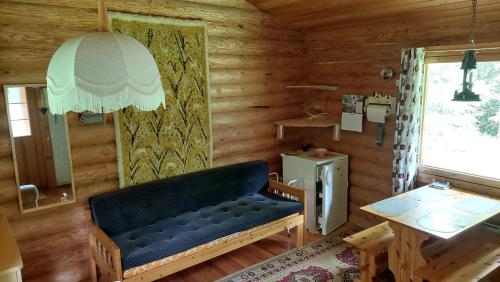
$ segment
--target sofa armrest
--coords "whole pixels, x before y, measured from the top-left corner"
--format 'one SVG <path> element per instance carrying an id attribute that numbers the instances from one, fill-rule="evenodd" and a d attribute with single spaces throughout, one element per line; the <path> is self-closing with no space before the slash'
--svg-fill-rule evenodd
<path id="1" fill-rule="evenodd" d="M 303 225 L 298 227 L 298 229 L 303 229 L 304 227 L 302 226 L 308 226 L 306 225 L 307 215 L 307 206 L 306 191 L 301 189 L 296 188 L 274 180 L 269 180 L 268 191 L 272 193 L 285 194 L 287 194 L 296 198 L 297 198 L 297 200 L 303 204 L 303 211 L 302 213 L 304 217 L 304 223 Z M 300 245 L 301 246 L 303 245 L 303 241 Z M 302 238 L 299 239 L 302 240 Z"/>
<path id="2" fill-rule="evenodd" d="M 121 281 L 122 277 L 121 256 L 119 247 L 115 244 L 109 236 L 98 226 L 90 220 L 88 220 L 87 225 L 89 230 L 90 242 L 91 256 L 94 261 L 100 268 L 103 274 L 107 275 L 110 279 L 114 281 L 116 280 Z"/>
<path id="3" fill-rule="evenodd" d="M 304 190 L 298 189 L 277 181 L 273 180 L 269 180 L 269 191 L 273 193 L 275 193 L 275 191 L 293 196 L 298 199 L 298 201 L 304 204 L 305 206 L 306 200 L 306 191 Z"/>

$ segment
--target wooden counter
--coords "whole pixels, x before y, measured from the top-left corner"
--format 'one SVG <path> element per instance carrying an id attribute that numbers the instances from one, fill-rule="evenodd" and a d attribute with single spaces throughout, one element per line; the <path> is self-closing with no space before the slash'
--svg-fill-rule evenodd
<path id="1" fill-rule="evenodd" d="M 14 281 L 18 282 L 22 281 L 21 276 L 21 270 L 23 266 L 22 260 L 17 244 L 14 234 L 6 217 L 0 214 L 0 278 L 0 282 L 9 282 Z"/>

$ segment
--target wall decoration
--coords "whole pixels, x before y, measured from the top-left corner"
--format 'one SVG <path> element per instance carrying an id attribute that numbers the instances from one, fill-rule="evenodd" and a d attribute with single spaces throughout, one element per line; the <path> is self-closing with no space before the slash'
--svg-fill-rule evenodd
<path id="1" fill-rule="evenodd" d="M 380 73 L 381 78 L 385 80 L 389 80 L 393 78 L 394 72 L 392 68 L 388 67 L 383 69 L 382 69 Z"/>
<path id="2" fill-rule="evenodd" d="M 141 112 L 130 106 L 115 113 L 115 121 L 120 187 L 125 187 L 211 167 L 212 159 L 212 146 L 208 84 L 208 72 L 206 23 L 199 21 L 191 21 L 118 13 L 110 13 L 112 31 L 133 37 L 143 44 L 149 49 L 156 61 L 162 78 L 162 82 L 166 95 L 166 108 L 160 107 L 155 111 Z"/>
<path id="3" fill-rule="evenodd" d="M 342 99 L 343 104 L 343 108 L 341 126 L 341 130 L 346 130 L 358 132 L 362 132 L 363 107 L 364 96 L 360 95 L 344 95 Z"/>

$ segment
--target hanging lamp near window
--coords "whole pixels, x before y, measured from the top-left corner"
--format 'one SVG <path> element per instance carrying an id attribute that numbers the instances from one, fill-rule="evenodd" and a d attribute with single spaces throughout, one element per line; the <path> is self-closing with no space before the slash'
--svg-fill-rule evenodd
<path id="1" fill-rule="evenodd" d="M 47 74 L 47 92 L 50 111 L 54 114 L 63 114 L 69 111 L 80 112 L 89 111 L 97 113 L 106 113 L 113 112 L 131 105 L 142 111 L 156 110 L 161 104 L 165 104 L 165 97 L 158 68 L 152 55 L 140 42 L 130 37 L 110 32 L 108 22 L 108 17 L 104 1 L 99 0 L 98 4 L 99 24 L 98 32 L 93 32 L 69 40 L 59 47 L 50 61 Z"/>
<path id="2" fill-rule="evenodd" d="M 481 101 L 478 94 L 474 93 L 472 90 L 472 74 L 471 70 L 476 69 L 476 52 L 474 49 L 474 38 L 477 8 L 477 0 L 472 0 L 472 20 L 470 36 L 470 41 L 472 45 L 472 49 L 465 51 L 464 56 L 462 63 L 461 69 L 463 70 L 463 76 L 462 91 L 455 90 L 453 101 L 462 101 L 466 102 Z"/>

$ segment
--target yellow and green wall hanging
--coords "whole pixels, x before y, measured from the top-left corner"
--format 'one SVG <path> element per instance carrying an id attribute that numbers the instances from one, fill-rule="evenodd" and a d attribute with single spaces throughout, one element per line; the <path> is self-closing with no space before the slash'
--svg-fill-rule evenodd
<path id="1" fill-rule="evenodd" d="M 210 116 L 210 105 L 208 89 L 207 26 L 205 22 L 164 18 L 111 12 L 110 17 L 111 28 L 113 32 L 127 35 L 136 39 L 149 49 L 157 62 L 166 96 L 166 106 L 151 112 L 141 112 L 130 106 L 115 113 L 115 123 L 120 187 L 126 187 L 212 167 L 212 138 Z"/>

